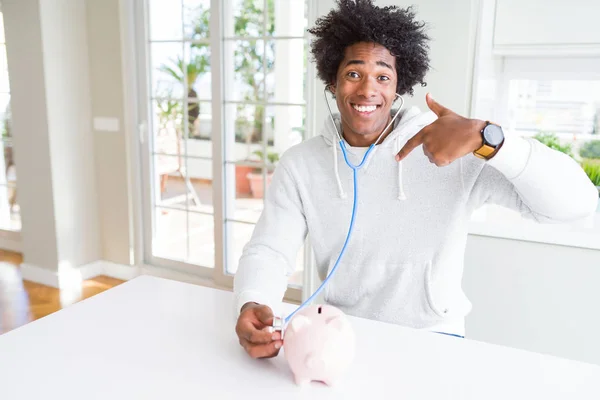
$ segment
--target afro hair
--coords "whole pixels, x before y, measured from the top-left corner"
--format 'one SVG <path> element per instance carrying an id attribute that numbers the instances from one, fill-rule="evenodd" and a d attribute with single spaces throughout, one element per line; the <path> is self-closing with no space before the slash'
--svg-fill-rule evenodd
<path id="1" fill-rule="evenodd" d="M 311 53 L 315 61 L 319 78 L 326 84 L 335 83 L 338 68 L 343 59 L 347 47 L 359 42 L 376 43 L 386 48 L 395 58 L 398 78 L 396 92 L 402 95 L 406 93 L 413 95 L 413 87 L 418 83 L 425 87 L 424 77 L 429 69 L 428 44 L 429 37 L 424 33 L 425 24 L 415 20 L 415 14 L 411 7 L 404 9 L 394 6 L 381 7 L 375 6 L 371 0 L 337 0 L 338 8 L 331 11 L 325 16 L 318 19 L 314 27 L 307 31 L 317 38 L 311 43 Z"/>

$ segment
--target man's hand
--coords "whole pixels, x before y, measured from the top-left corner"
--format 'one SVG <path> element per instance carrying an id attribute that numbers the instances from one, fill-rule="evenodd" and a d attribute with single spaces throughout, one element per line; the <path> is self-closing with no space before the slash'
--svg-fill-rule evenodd
<path id="1" fill-rule="evenodd" d="M 267 306 L 254 303 L 246 303 L 242 308 L 237 322 L 236 329 L 240 344 L 252 358 L 267 358 L 276 356 L 279 352 L 279 350 L 283 344 L 280 332 L 271 332 L 270 328 L 273 322 L 273 311 Z"/>
<path id="2" fill-rule="evenodd" d="M 396 156 L 396 160 L 400 161 L 406 157 L 413 149 L 422 144 L 424 153 L 429 158 L 430 162 L 440 166 L 447 166 L 455 160 L 475 151 L 482 146 L 483 142 L 480 131 L 484 128 L 486 122 L 478 120 L 465 118 L 446 108 L 435 101 L 428 93 L 426 99 L 429 108 L 438 116 L 437 120 L 422 129 L 406 143 Z"/>

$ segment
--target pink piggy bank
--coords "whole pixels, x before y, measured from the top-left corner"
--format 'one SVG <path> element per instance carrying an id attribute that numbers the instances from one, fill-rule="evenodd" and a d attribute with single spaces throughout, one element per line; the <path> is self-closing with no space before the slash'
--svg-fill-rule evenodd
<path id="1" fill-rule="evenodd" d="M 312 305 L 298 312 L 290 321 L 285 331 L 284 344 L 284 351 L 285 357 L 293 373 L 297 384 L 303 385 L 313 381 L 320 381 L 330 386 L 334 384 L 349 367 L 354 358 L 355 350 L 355 336 L 352 328 L 345 314 L 335 307 L 327 305 Z"/>

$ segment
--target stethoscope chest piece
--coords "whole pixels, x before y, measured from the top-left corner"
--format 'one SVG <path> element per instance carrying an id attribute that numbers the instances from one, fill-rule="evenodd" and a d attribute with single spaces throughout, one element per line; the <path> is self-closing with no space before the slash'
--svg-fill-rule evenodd
<path id="1" fill-rule="evenodd" d="M 281 334 L 281 340 L 283 340 L 284 334 L 284 319 L 280 317 L 274 317 L 273 319 L 273 323 L 272 325 L 273 331 L 279 331 Z"/>

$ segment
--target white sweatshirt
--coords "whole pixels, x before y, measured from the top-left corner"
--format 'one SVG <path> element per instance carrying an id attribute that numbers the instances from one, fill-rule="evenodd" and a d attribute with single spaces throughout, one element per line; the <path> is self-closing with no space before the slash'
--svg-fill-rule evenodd
<path id="1" fill-rule="evenodd" d="M 324 290 L 325 301 L 351 315 L 422 329 L 464 335 L 464 318 L 472 308 L 461 287 L 464 256 L 470 217 L 473 211 L 487 203 L 494 203 L 516 210 L 526 217 L 545 223 L 572 221 L 589 216 L 597 208 L 598 192 L 579 165 L 569 157 L 534 140 L 507 135 L 500 151 L 488 162 L 470 154 L 442 168 L 432 164 L 418 146 L 399 164 L 394 157 L 410 137 L 437 118 L 433 112 L 421 113 L 416 107 L 402 111 L 392 133 L 372 151 L 365 165 L 358 173 L 358 203 L 354 230 L 343 258 Z M 297 253 L 308 233 L 315 256 L 320 279 L 324 279 L 335 263 L 347 234 L 353 205 L 352 170 L 345 164 L 332 122 L 328 117 L 321 134 L 291 148 L 283 154 L 266 194 L 264 208 L 251 239 L 244 249 L 234 281 L 236 316 L 243 304 L 251 301 L 270 306 L 277 315 L 290 276 L 295 270 Z M 367 149 L 347 146 L 349 161 L 358 164 Z M 340 133 L 339 114 L 335 118 Z"/>

